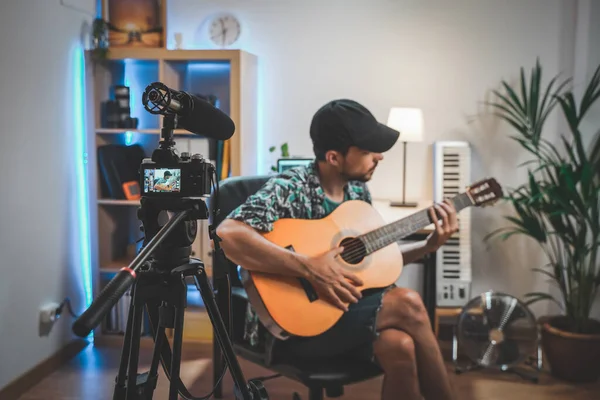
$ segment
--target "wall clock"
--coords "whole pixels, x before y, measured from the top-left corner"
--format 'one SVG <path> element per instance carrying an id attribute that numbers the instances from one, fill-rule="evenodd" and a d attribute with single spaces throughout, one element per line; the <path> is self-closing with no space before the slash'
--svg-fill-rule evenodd
<path id="1" fill-rule="evenodd" d="M 219 47 L 227 47 L 236 43 L 240 36 L 241 32 L 241 28 L 239 20 L 233 15 L 228 13 L 224 13 L 219 15 L 212 19 L 209 29 L 210 40 Z"/>

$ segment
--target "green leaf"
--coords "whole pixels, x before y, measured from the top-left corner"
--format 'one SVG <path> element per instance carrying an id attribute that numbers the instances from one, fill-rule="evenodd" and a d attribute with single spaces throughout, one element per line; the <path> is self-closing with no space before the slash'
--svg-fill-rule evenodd
<path id="1" fill-rule="evenodd" d="M 563 305 L 559 302 L 551 295 L 547 293 L 541 292 L 532 292 L 530 293 L 525 294 L 525 297 L 529 299 L 525 301 L 524 300 L 524 304 L 528 306 L 532 304 L 541 300 L 549 300 L 554 302 L 562 309 L 564 309 Z"/>
<path id="2" fill-rule="evenodd" d="M 593 192 L 594 188 L 593 183 L 594 173 L 592 169 L 592 165 L 587 161 L 582 167 L 580 184 L 581 182 L 581 188 L 582 198 L 586 204 L 592 195 L 593 197 Z"/>
<path id="3" fill-rule="evenodd" d="M 521 88 L 521 95 L 523 103 L 524 113 L 528 118 L 531 116 L 530 102 L 528 100 L 527 85 L 527 81 L 525 77 L 525 75 L 524 68 L 520 69 L 521 80 L 520 78 Z M 535 68 L 533 69 L 532 70 L 532 80 L 531 84 L 533 88 L 534 82 L 533 76 L 535 72 Z"/>
<path id="4" fill-rule="evenodd" d="M 274 152 L 276 148 L 276 146 L 272 146 L 269 148 L 269 152 Z"/>
<path id="5" fill-rule="evenodd" d="M 589 157 L 589 161 L 592 165 L 593 169 L 595 172 L 595 176 L 596 180 L 600 179 L 600 131 L 597 131 L 592 141 L 590 148 Z"/>
<path id="6" fill-rule="evenodd" d="M 519 126 L 526 134 L 527 128 L 528 123 L 527 118 L 518 111 L 519 110 L 512 109 L 502 104 L 498 103 L 487 103 L 490 105 L 504 112 L 505 114 L 501 113 L 497 113 L 496 115 L 510 122 L 515 126 Z M 497 94 L 498 97 L 505 98 L 501 95 Z"/>
<path id="7" fill-rule="evenodd" d="M 507 82 L 503 81 L 502 84 L 507 92 L 512 101 L 515 106 L 520 112 L 523 115 L 527 115 L 525 107 L 523 106 L 515 92 L 510 86 Z"/>
<path id="8" fill-rule="evenodd" d="M 531 172 L 529 174 L 529 183 L 531 191 L 531 195 L 534 196 L 539 196 L 540 194 L 540 190 L 539 186 L 536 181 L 535 178 Z"/>
<path id="9" fill-rule="evenodd" d="M 282 158 L 283 157 L 289 157 L 289 152 L 288 145 L 289 144 L 285 143 L 281 145 Z"/>
<path id="10" fill-rule="evenodd" d="M 537 267 L 533 268 L 532 267 L 532 271 L 544 274 L 550 278 L 555 281 L 558 281 L 560 278 L 547 271 Z"/>
<path id="11" fill-rule="evenodd" d="M 578 163 L 577 158 L 574 153 L 571 144 L 569 143 L 564 135 L 561 135 L 561 139 L 566 150 L 570 158 L 570 160 L 573 164 L 577 164 Z"/>
<path id="12" fill-rule="evenodd" d="M 600 65 L 599 65 L 589 83 L 581 102 L 581 106 L 579 118 L 581 121 L 590 108 L 591 108 L 593 104 L 600 96 Z"/>

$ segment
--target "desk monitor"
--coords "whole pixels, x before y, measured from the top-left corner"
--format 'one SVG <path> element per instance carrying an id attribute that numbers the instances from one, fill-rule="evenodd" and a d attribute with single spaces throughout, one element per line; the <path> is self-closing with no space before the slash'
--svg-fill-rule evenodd
<path id="1" fill-rule="evenodd" d="M 285 158 L 283 159 L 278 159 L 277 163 L 277 167 L 278 173 L 282 173 L 286 170 L 294 167 L 308 165 L 315 160 L 311 158 Z"/>

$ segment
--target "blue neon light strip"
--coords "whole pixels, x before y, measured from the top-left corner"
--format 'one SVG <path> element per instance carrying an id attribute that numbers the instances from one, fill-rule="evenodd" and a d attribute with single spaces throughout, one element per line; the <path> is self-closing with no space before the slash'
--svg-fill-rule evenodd
<path id="1" fill-rule="evenodd" d="M 88 198 L 87 164 L 87 143 L 85 121 L 84 114 L 86 109 L 85 104 L 85 63 L 83 50 L 79 45 L 75 49 L 74 72 L 74 131 L 75 161 L 77 185 L 77 197 L 78 217 L 79 227 L 80 266 L 82 274 L 85 299 L 85 309 L 89 307 L 92 301 L 91 266 L 90 243 L 89 207 Z"/>
<path id="2" fill-rule="evenodd" d="M 125 60 L 124 75 L 124 85 L 130 88 L 130 112 L 131 116 L 137 115 L 137 110 L 138 106 L 136 102 L 136 98 L 135 94 L 138 86 L 132 87 L 132 82 L 135 82 L 135 79 L 132 80 L 132 76 L 136 73 L 132 70 L 134 66 L 130 60 Z M 128 146 L 132 145 L 134 141 L 134 133 L 128 130 L 125 134 L 125 144 Z"/>

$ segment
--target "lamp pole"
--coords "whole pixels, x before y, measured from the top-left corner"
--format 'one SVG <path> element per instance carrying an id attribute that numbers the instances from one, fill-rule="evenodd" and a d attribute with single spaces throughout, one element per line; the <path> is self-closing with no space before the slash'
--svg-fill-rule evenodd
<path id="1" fill-rule="evenodd" d="M 407 204 L 405 195 L 406 193 L 406 168 L 407 162 L 406 164 L 407 153 L 406 148 L 407 150 L 407 143 L 405 140 L 403 143 L 403 174 L 402 183 L 403 187 L 402 192 L 402 202 L 396 202 L 392 201 L 389 206 L 396 207 L 416 207 L 417 203 L 412 202 Z"/>

